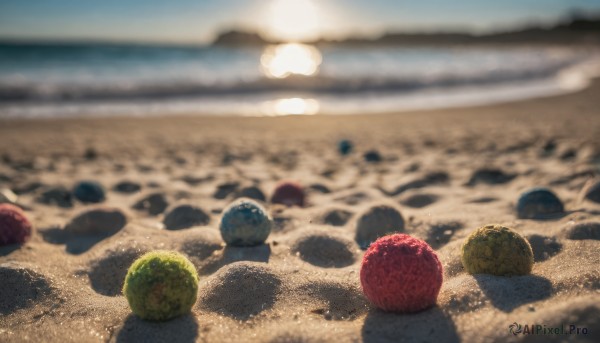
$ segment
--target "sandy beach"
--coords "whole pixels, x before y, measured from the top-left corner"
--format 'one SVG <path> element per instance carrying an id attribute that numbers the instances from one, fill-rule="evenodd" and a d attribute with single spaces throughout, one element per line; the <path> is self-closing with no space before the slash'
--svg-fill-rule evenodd
<path id="1" fill-rule="evenodd" d="M 0 188 L 12 190 L 36 229 L 29 243 L 0 247 L 0 341 L 5 342 L 390 342 L 530 342 L 600 342 L 600 204 L 584 199 L 584 189 L 600 174 L 600 81 L 595 81 L 589 88 L 572 94 L 480 107 L 358 116 L 206 117 L 196 113 L 178 117 L 0 120 Z M 362 294 L 358 273 L 364 252 L 354 240 L 357 220 L 364 211 L 380 203 L 397 207 L 405 220 L 405 232 L 428 242 L 435 249 L 444 267 L 443 285 L 435 307 L 417 314 L 391 314 L 375 309 Z M 120 290 L 128 267 L 138 256 L 155 249 L 177 250 L 190 258 L 200 275 L 198 299 L 191 314 L 163 323 L 146 322 L 134 316 Z M 467 274 L 460 261 L 460 245 L 473 230 L 491 222 L 510 227 L 529 239 L 536 260 L 531 275 L 510 277 Z M 222 210 L 238 196 L 261 198 L 276 224 L 265 245 L 249 248 L 227 247 L 217 230 Z M 521 192 L 536 186 L 550 187 L 565 204 L 565 214 L 546 220 L 518 219 L 514 208 Z M 305 186 L 308 201 L 303 208 L 270 204 L 269 199 L 277 182 L 292 179 Z M 163 219 L 175 207 L 186 204 L 200 208 L 206 217 L 190 227 L 178 230 L 166 230 Z M 554 327 L 574 325 L 588 330 L 587 335 L 512 335 L 508 328 L 513 323 Z M 82 204 L 69 194 L 76 181 L 97 180 L 106 188 L 106 198 L 101 204 Z M 354 142 L 354 152 L 341 157 L 336 144 L 342 138 Z M 376 151 L 381 161 L 365 161 L 364 154 Z M 82 217 L 82 213 L 99 209 L 105 211 Z M 184 228 L 190 218 L 178 219 Z"/>

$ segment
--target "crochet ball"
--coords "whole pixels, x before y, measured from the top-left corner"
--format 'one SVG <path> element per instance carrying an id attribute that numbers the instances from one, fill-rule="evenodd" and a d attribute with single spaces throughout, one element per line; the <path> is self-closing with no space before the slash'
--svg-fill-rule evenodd
<path id="1" fill-rule="evenodd" d="M 247 199 L 240 199 L 228 206 L 224 211 L 220 224 L 220 231 L 223 239 L 228 245 L 235 246 L 254 246 L 264 243 L 271 231 L 272 221 L 264 208 L 254 201 Z"/>
<path id="2" fill-rule="evenodd" d="M 198 284 L 198 275 L 194 266 L 188 259 L 179 253 L 159 250 L 145 254 L 135 261 L 128 270 L 123 287 L 123 292 L 133 312 L 142 319 L 156 321 L 165 321 L 189 313 L 197 298 Z"/>
<path id="3" fill-rule="evenodd" d="M 545 188 L 534 188 L 523 193 L 520 197 L 517 204 L 517 214 L 519 218 L 526 219 L 541 219 L 556 214 L 562 213 L 564 210 L 563 204 L 559 198 L 551 191 Z"/>
<path id="4" fill-rule="evenodd" d="M 93 181 L 82 181 L 76 184 L 73 190 L 73 195 L 80 201 L 84 203 L 97 203 L 101 202 L 105 200 L 105 193 L 104 189 L 100 183 Z"/>
<path id="5" fill-rule="evenodd" d="M 442 284 L 443 276 L 442 266 L 436 254 L 429 245 L 425 242 L 405 234 L 394 234 L 380 238 L 371 245 L 364 255 L 360 272 L 360 279 L 363 292 L 370 302 L 382 310 L 392 312 L 408 313 L 421 311 L 435 305 Z"/>
<path id="6" fill-rule="evenodd" d="M 472 232 L 462 245 L 461 254 L 462 263 L 467 272 L 471 274 L 488 274 L 500 276 L 521 275 L 530 274 L 534 260 L 532 249 L 528 241 L 516 232 L 509 228 L 498 225 L 487 225 Z"/>
<path id="7" fill-rule="evenodd" d="M 0 246 L 12 244 L 23 244 L 31 237 L 32 231 L 32 226 L 30 222 L 26 217 L 24 212 L 20 208 L 10 204 L 0 204 Z"/>
<path id="8" fill-rule="evenodd" d="M 271 199 L 272 203 L 285 205 L 289 207 L 294 206 L 298 206 L 300 207 L 304 206 L 305 200 L 305 193 L 302 186 L 298 183 L 289 181 L 286 181 L 279 183 L 274 192 Z"/>

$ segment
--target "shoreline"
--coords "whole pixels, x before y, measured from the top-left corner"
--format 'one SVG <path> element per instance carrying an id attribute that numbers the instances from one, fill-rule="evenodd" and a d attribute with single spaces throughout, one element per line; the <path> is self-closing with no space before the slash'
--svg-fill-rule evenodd
<path id="1" fill-rule="evenodd" d="M 553 78 L 522 83 L 512 83 L 485 87 L 478 89 L 474 86 L 462 86 L 442 91 L 435 89 L 404 93 L 381 93 L 374 97 L 370 96 L 368 92 L 362 92 L 351 95 L 325 96 L 319 97 L 309 93 L 301 93 L 297 94 L 286 92 L 259 100 L 262 97 L 237 97 L 226 96 L 191 98 L 177 98 L 154 101 L 151 97 L 145 100 L 113 101 L 101 102 L 95 101 L 73 102 L 6 103 L 0 106 L 0 120 L 14 120 L 105 118 L 187 117 L 274 117 L 297 116 L 344 116 L 391 114 L 401 114 L 409 112 L 430 111 L 493 106 L 504 104 L 572 94 L 587 89 L 599 76 L 588 67 L 585 73 L 594 76 L 582 77 L 583 71 L 566 69 Z M 301 101 L 307 113 L 278 113 L 282 101 Z M 235 114 L 225 108 L 234 108 Z M 206 108 L 203 112 L 195 109 Z"/>
<path id="2" fill-rule="evenodd" d="M 310 117 L 356 117 L 365 116 L 400 115 L 420 113 L 451 112 L 458 110 L 493 109 L 497 107 L 501 107 L 522 104 L 534 103 L 546 99 L 552 99 L 573 96 L 587 92 L 592 88 L 600 90 L 600 76 L 593 75 L 586 80 L 582 86 L 575 86 L 571 89 L 555 90 L 556 93 L 548 94 L 543 94 L 536 96 L 487 102 L 486 100 L 478 100 L 472 101 L 473 105 L 452 105 L 436 107 L 411 108 L 407 109 L 381 111 L 365 114 L 333 113 L 323 114 L 319 113 L 315 114 L 257 115 L 212 114 L 207 114 L 197 111 L 175 114 L 128 115 L 116 114 L 108 114 L 96 116 L 92 115 L 67 116 L 49 117 L 27 117 L 23 118 L 11 117 L 4 117 L 0 116 L 0 122 L 23 121 L 53 121 L 58 120 L 75 121 L 79 120 L 132 119 L 171 119 L 196 118 L 227 119 L 257 118 L 269 119 L 274 118 L 297 117 L 307 118 Z"/>
<path id="3" fill-rule="evenodd" d="M 159 155 L 170 149 L 192 150 L 206 144 L 219 147 L 223 150 L 238 148 L 246 142 L 248 148 L 262 149 L 266 146 L 287 146 L 291 142 L 303 145 L 312 141 L 316 144 L 326 143 L 333 147 L 336 140 L 347 138 L 356 140 L 367 148 L 394 142 L 424 141 L 433 137 L 438 141 L 452 141 L 453 136 L 464 138 L 461 132 L 473 131 L 474 136 L 481 135 L 477 128 L 486 127 L 491 135 L 500 139 L 513 130 L 519 129 L 516 124 L 532 127 L 528 136 L 540 135 L 538 131 L 552 128 L 552 134 L 558 138 L 575 141 L 592 138 L 598 128 L 600 112 L 600 99 L 596 96 L 600 91 L 600 79 L 594 79 L 590 86 L 576 93 L 491 105 L 437 110 L 410 111 L 399 113 L 383 113 L 376 115 L 287 116 L 275 117 L 203 116 L 199 115 L 152 117 L 128 117 L 41 119 L 0 119 L 0 155 L 30 159 L 36 156 L 81 156 L 89 149 L 102 151 L 106 155 L 126 155 L 134 151 L 144 151 Z M 579 132 L 575 136 L 564 129 L 575 125 Z M 157 146 L 153 140 L 163 142 L 163 146 Z M 577 125 L 578 121 L 593 125 Z M 518 140 L 526 140 L 526 137 L 514 137 Z M 503 145 L 509 142 L 498 142 Z"/>

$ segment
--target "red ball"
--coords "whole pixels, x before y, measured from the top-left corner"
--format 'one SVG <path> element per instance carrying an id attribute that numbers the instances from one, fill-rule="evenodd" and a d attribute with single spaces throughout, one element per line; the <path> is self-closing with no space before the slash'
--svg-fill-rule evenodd
<path id="1" fill-rule="evenodd" d="M 370 246 L 364 255 L 360 272 L 360 278 L 363 292 L 372 304 L 385 311 L 406 313 L 421 311 L 435 305 L 443 280 L 443 271 L 442 266 L 436 254 L 426 242 L 405 234 L 395 234 L 381 237 Z"/>
<path id="2" fill-rule="evenodd" d="M 289 206 L 304 206 L 305 200 L 305 194 L 302 186 L 298 183 L 290 181 L 285 181 L 278 184 L 275 190 L 271 199 L 271 203 L 282 204 Z"/>
<path id="3" fill-rule="evenodd" d="M 10 204 L 0 204 L 0 246 L 12 244 L 21 244 L 26 242 L 31 237 L 32 231 L 32 225 L 26 217 L 24 212 L 20 208 Z"/>

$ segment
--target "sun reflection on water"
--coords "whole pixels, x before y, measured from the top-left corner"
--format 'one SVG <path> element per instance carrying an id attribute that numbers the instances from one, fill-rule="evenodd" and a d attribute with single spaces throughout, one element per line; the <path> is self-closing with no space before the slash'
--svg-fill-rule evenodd
<path id="1" fill-rule="evenodd" d="M 322 60 L 322 56 L 318 49 L 309 45 L 297 43 L 288 43 L 286 44 L 273 45 L 266 47 L 261 57 L 261 67 L 264 74 L 268 77 L 274 79 L 283 79 L 295 75 L 309 77 L 317 74 Z M 320 105 L 318 101 L 314 99 L 296 97 L 293 97 L 264 102 L 261 107 L 263 115 L 272 116 L 297 115 L 313 115 L 318 113 L 320 109 Z"/>
<path id="2" fill-rule="evenodd" d="M 313 115 L 318 113 L 320 108 L 319 102 L 314 99 L 305 99 L 295 97 L 297 98 L 287 98 L 264 102 L 262 106 L 262 111 L 264 115 L 272 116 L 295 115 Z"/>
<path id="3" fill-rule="evenodd" d="M 261 57 L 261 62 L 262 70 L 267 77 L 274 78 L 285 78 L 292 75 L 312 76 L 318 73 L 319 67 L 322 61 L 322 56 L 318 49 L 310 45 L 295 43 L 290 43 L 272 46 L 268 46 L 264 51 Z"/>

